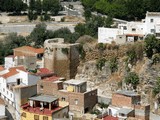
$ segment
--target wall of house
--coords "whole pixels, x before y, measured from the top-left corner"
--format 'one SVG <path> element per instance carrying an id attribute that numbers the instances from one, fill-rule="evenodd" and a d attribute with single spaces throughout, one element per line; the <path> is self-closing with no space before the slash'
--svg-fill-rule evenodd
<path id="1" fill-rule="evenodd" d="M 116 40 L 116 35 L 119 35 L 121 32 L 122 31 L 117 28 L 107 28 L 99 27 L 98 30 L 98 43 L 111 43 L 111 42 Z"/>
<path id="2" fill-rule="evenodd" d="M 21 110 L 21 114 L 22 114 L 24 115 L 20 117 L 21 119 L 22 120 L 34 120 L 34 116 L 36 115 L 39 116 L 39 120 L 45 120 L 43 118 L 44 116 L 49 118 L 47 119 L 49 120 L 53 120 L 52 117 L 53 116 L 43 115 L 38 114 L 27 112 L 28 111 Z M 26 117 L 25 118 L 25 116 L 26 116 Z"/>
<path id="3" fill-rule="evenodd" d="M 151 29 L 155 30 L 155 26 L 156 24 L 160 24 L 160 15 L 159 14 L 155 15 L 157 14 L 150 15 L 146 14 L 145 23 L 145 33 L 148 34 L 152 33 L 153 34 L 151 31 Z M 153 19 L 153 22 L 151 22 L 151 19 Z"/>
<path id="4" fill-rule="evenodd" d="M 117 35 L 116 38 L 116 44 L 125 44 L 126 42 L 126 35 Z"/>
<path id="5" fill-rule="evenodd" d="M 5 116 L 5 105 L 4 104 L 0 104 L 0 116 Z"/>
<path id="6" fill-rule="evenodd" d="M 15 98 L 15 102 L 16 116 L 16 120 L 20 120 L 20 106 L 28 102 L 28 98 L 29 98 L 37 94 L 37 85 L 32 85 L 34 86 L 29 86 L 21 87 L 14 89 L 14 93 L 16 100 Z"/>
<path id="7" fill-rule="evenodd" d="M 112 104 L 113 106 L 122 107 L 126 106 L 127 107 L 132 107 L 132 97 L 126 96 L 119 94 L 114 93 L 113 95 L 112 93 Z"/>
<path id="8" fill-rule="evenodd" d="M 98 101 L 97 93 L 97 89 L 84 93 L 84 109 L 86 109 L 85 113 L 86 112 L 91 111 L 94 106 L 95 106 Z M 88 109 L 88 110 L 87 111 L 87 109 Z"/>
<path id="9" fill-rule="evenodd" d="M 52 95 L 57 93 L 58 91 L 59 90 L 63 88 L 63 86 L 62 82 L 55 83 L 41 80 L 40 79 L 37 83 L 37 90 L 38 94 L 45 94 Z M 44 87 L 41 87 L 42 86 Z"/>
<path id="10" fill-rule="evenodd" d="M 63 118 L 67 117 L 69 111 L 69 107 L 67 106 L 53 113 L 52 117 L 53 119 L 56 118 L 60 119 Z"/>
<path id="11" fill-rule="evenodd" d="M 14 65 L 14 58 L 12 57 L 5 57 L 5 63 L 4 67 L 7 68 L 14 67 L 15 63 Z"/>
<path id="12" fill-rule="evenodd" d="M 28 74 L 28 85 L 36 85 L 39 80 L 41 79 L 40 76 L 36 76 L 34 75 Z"/>

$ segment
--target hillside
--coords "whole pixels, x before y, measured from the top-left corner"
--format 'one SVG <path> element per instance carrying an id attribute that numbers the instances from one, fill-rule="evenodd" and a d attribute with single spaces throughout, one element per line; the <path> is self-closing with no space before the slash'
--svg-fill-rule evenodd
<path id="1" fill-rule="evenodd" d="M 82 79 L 82 78 L 87 80 L 89 89 L 98 88 L 98 93 L 99 95 L 104 97 L 111 98 L 112 93 L 117 90 L 119 89 L 123 89 L 134 90 L 132 85 L 127 85 L 125 82 L 125 78 L 130 72 L 134 72 L 138 75 L 139 79 L 139 84 L 138 84 L 136 89 L 135 90 L 140 94 L 141 94 L 143 104 L 144 103 L 148 103 L 151 105 L 152 111 L 154 111 L 153 106 L 154 108 L 154 102 L 158 100 L 159 97 L 153 95 L 153 89 L 156 85 L 157 79 L 160 75 L 160 63 L 154 63 L 153 59 L 148 59 L 144 53 L 144 42 L 139 42 L 134 44 L 130 44 L 119 46 L 114 44 L 114 43 L 110 45 L 109 44 L 105 45 L 105 48 L 102 52 L 98 49 L 96 41 L 94 42 L 89 42 L 85 43 L 83 47 L 85 51 L 86 55 L 84 60 L 82 60 L 78 68 L 78 72 L 76 76 L 77 79 Z M 137 48 L 133 50 L 136 50 L 137 54 L 141 55 L 141 58 L 137 59 L 133 64 L 127 62 L 128 57 L 127 52 L 131 50 L 136 46 L 138 46 L 138 45 L 142 47 L 137 47 Z M 111 70 L 111 59 L 113 58 L 116 57 L 117 59 L 117 70 L 113 72 Z M 101 67 L 103 68 L 101 70 L 97 68 L 98 60 L 102 58 L 106 59 L 105 65 Z M 130 71 L 127 70 L 130 69 Z"/>

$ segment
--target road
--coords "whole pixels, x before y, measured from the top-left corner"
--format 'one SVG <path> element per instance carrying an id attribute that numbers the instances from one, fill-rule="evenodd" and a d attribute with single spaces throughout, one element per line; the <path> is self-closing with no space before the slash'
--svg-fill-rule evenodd
<path id="1" fill-rule="evenodd" d="M 35 27 L 36 23 L 8 23 L 6 24 L 0 24 L 0 33 L 6 33 L 17 32 L 18 34 L 25 33 L 31 33 L 31 32 Z M 66 27 L 70 29 L 72 33 L 73 31 L 74 33 L 74 28 L 77 23 L 78 22 L 46 22 L 47 28 L 48 30 L 52 30 L 54 31 L 63 27 Z"/>

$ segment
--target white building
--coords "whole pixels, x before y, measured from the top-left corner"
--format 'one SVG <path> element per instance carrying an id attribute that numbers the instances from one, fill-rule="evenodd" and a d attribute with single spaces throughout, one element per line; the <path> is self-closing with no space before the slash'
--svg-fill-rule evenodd
<path id="1" fill-rule="evenodd" d="M 44 49 L 42 48 L 34 48 L 30 46 L 24 46 L 17 48 L 13 49 L 14 53 L 15 54 L 5 57 L 5 62 L 4 67 L 8 69 L 12 67 L 17 67 L 15 66 L 23 65 L 26 69 L 30 70 L 34 70 L 38 68 L 43 68 L 44 66 L 44 62 L 43 55 Z"/>
<path id="2" fill-rule="evenodd" d="M 0 91 L 1 97 L 11 105 L 14 107 L 16 112 L 19 112 L 17 107 L 16 108 L 17 104 L 21 104 L 19 103 L 14 102 L 17 101 L 18 98 L 14 96 L 18 94 L 15 93 L 15 89 L 17 89 L 17 87 L 29 87 L 35 85 L 36 88 L 37 81 L 41 79 L 40 77 L 27 72 L 23 66 L 18 66 L 20 67 L 12 67 L 8 69 L 3 69 L 5 70 L 0 71 Z M 24 93 L 22 93 L 21 92 L 19 96 L 22 96 L 20 95 Z M 27 93 L 26 96 L 27 98 Z M 20 107 L 19 105 L 18 107 Z"/>
<path id="3" fill-rule="evenodd" d="M 144 37 L 148 34 L 154 34 L 158 37 L 156 38 L 160 38 L 160 12 L 147 12 L 146 14 L 146 18 L 144 19 L 140 22 L 128 22 L 125 24 L 120 24 L 119 23 L 118 28 L 106 28 L 102 27 L 98 28 L 98 43 L 112 43 L 110 42 L 114 41 L 118 44 L 123 44 L 129 42 L 133 42 L 139 40 L 143 40 Z"/>

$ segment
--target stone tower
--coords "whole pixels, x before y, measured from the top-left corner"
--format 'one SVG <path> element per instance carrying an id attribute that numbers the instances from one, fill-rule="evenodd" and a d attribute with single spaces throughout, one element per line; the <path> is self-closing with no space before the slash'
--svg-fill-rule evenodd
<path id="1" fill-rule="evenodd" d="M 64 39 L 62 38 L 53 38 L 55 39 L 51 39 L 45 40 L 44 45 L 44 50 L 45 48 L 44 55 L 44 67 L 49 69 L 50 70 L 55 72 L 58 76 L 65 77 L 67 79 L 74 78 L 77 72 L 77 68 L 79 64 L 79 53 L 77 48 L 79 47 L 79 43 L 72 44 L 66 43 L 64 43 Z"/>

